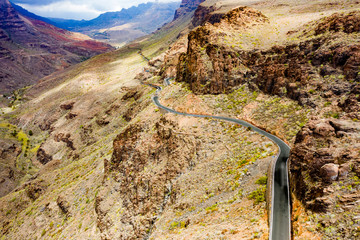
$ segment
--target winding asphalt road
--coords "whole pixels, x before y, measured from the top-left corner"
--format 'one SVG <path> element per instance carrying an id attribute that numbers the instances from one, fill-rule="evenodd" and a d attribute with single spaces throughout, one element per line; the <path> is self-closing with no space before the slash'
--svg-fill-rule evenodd
<path id="1" fill-rule="evenodd" d="M 210 118 L 222 120 L 235 123 L 251 129 L 256 132 L 272 140 L 279 148 L 279 153 L 276 160 L 275 167 L 273 167 L 273 181 L 271 181 L 272 187 L 270 212 L 269 229 L 270 227 L 269 238 L 271 240 L 291 240 L 291 225 L 290 202 L 288 171 L 287 162 L 291 148 L 283 141 L 279 138 L 249 123 L 242 120 L 225 117 L 206 115 L 190 114 L 176 111 L 162 105 L 159 101 L 158 92 L 163 89 L 157 85 L 144 83 L 142 84 L 147 85 L 157 89 L 156 93 L 152 98 L 155 104 L 160 108 L 172 113 L 185 116 L 204 118 Z M 170 83 L 168 77 L 165 81 L 168 86 Z"/>

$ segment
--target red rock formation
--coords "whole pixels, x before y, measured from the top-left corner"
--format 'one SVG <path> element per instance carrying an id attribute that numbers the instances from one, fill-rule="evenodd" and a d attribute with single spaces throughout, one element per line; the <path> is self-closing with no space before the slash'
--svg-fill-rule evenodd
<path id="1" fill-rule="evenodd" d="M 302 129 L 298 134 L 296 140 L 295 146 L 291 151 L 290 160 L 290 185 L 296 198 L 302 202 L 306 208 L 316 212 L 326 212 L 335 216 L 335 220 L 323 218 L 320 222 L 324 228 L 329 225 L 339 230 L 334 231 L 342 235 L 342 239 L 352 239 L 358 228 L 351 224 L 345 225 L 336 219 L 343 219 L 347 218 L 351 219 L 358 214 L 358 209 L 355 202 L 360 200 L 360 192 L 357 186 L 360 175 L 360 154 L 359 149 L 360 123 L 349 120 L 325 119 L 312 118 Z M 344 215 L 344 208 L 349 215 Z"/>
<path id="2" fill-rule="evenodd" d="M 110 45 L 91 40 L 87 37 L 64 30 L 38 20 L 28 18 L 21 15 L 12 7 L 8 0 L 0 0 L 0 62 L 1 66 L 0 73 L 0 93 L 4 93 L 34 83 L 39 79 L 52 73 L 84 60 L 95 55 L 106 52 L 113 49 Z"/>

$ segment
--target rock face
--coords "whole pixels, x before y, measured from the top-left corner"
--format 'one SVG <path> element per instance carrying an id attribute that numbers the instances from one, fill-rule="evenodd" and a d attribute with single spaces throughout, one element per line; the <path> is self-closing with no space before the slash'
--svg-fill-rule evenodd
<path id="1" fill-rule="evenodd" d="M 360 32 L 360 30 L 359 13 L 355 11 L 345 15 L 343 15 L 338 13 L 334 14 L 321 24 L 318 25 L 315 29 L 315 34 L 317 35 L 325 33 L 329 31 L 332 32 L 340 32 L 342 31 L 349 34 L 349 33 Z"/>
<path id="2" fill-rule="evenodd" d="M 345 239 L 352 239 L 356 231 L 356 226 L 338 221 L 345 218 L 354 219 L 359 212 L 354 203 L 360 200 L 360 189 L 358 188 L 360 173 L 360 147 L 359 143 L 360 135 L 360 123 L 349 120 L 325 119 L 312 118 L 302 129 L 298 134 L 289 159 L 290 163 L 290 179 L 292 190 L 296 197 L 303 203 L 306 208 L 316 212 L 329 212 L 337 216 L 332 220 L 324 218 L 320 221 L 323 227 L 330 225 L 336 229 Z M 349 194 L 352 196 L 350 201 L 343 199 Z M 344 209 L 350 213 L 346 218 L 344 215 Z"/>
<path id="3" fill-rule="evenodd" d="M 339 171 L 339 166 L 336 164 L 330 163 L 323 165 L 320 169 L 320 174 L 323 179 L 327 182 L 331 182 L 336 180 L 338 179 Z"/>
<path id="4" fill-rule="evenodd" d="M 41 21 L 25 17 L 18 13 L 9 2 L 8 0 L 0 0 L 0 63 L 2 67 L 0 71 L 0 93 L 6 93 L 21 87 L 34 83 L 39 79 L 52 73 L 55 71 L 63 69 L 90 57 L 102 53 L 112 50 L 111 46 L 106 44 L 94 41 L 87 37 L 80 34 L 75 34 L 55 27 Z"/>
<path id="5" fill-rule="evenodd" d="M 105 179 L 104 187 L 96 199 L 96 212 L 98 216 L 98 226 L 102 233 L 104 239 L 144 239 L 150 231 L 156 219 L 157 214 L 161 213 L 170 199 L 172 188 L 172 181 L 180 174 L 191 164 L 189 156 L 196 151 L 196 145 L 192 137 L 185 137 L 177 135 L 173 130 L 179 128 L 174 122 L 170 121 L 163 117 L 152 127 L 154 132 L 148 132 L 144 124 L 132 124 L 114 140 L 114 152 L 110 161 L 105 161 Z M 115 217 L 108 214 L 109 210 L 116 207 L 123 209 L 120 217 Z M 116 184 L 107 178 L 116 179 Z M 121 231 L 116 231 L 115 226 L 123 230 Z M 112 197 L 108 195 L 109 191 L 113 192 Z M 117 201 L 112 200 L 113 196 Z"/>
<path id="6" fill-rule="evenodd" d="M 206 0 L 182 0 L 180 7 L 180 8 L 177 9 L 175 13 L 174 20 L 175 20 L 181 16 L 186 15 L 186 14 L 195 10 L 196 10 L 200 3 L 204 2 Z"/>
<path id="7" fill-rule="evenodd" d="M 213 4 L 215 5 L 207 6 L 199 5 L 197 9 L 195 11 L 194 16 L 192 20 L 192 23 L 194 27 L 204 24 L 206 22 L 213 24 L 221 21 L 221 19 L 224 14 L 220 13 L 213 13 L 220 8 L 218 6 L 217 4 Z"/>
<path id="8" fill-rule="evenodd" d="M 229 90 L 233 87 L 238 85 L 243 82 L 243 77 L 241 73 L 242 58 L 236 52 L 231 49 L 218 45 L 218 40 L 226 35 L 226 31 L 219 33 L 211 25 L 207 25 L 198 28 L 190 33 L 188 39 L 188 46 L 187 53 L 180 55 L 179 62 L 177 70 L 178 74 L 176 80 L 189 83 L 191 90 L 196 93 L 201 94 L 206 93 L 219 94 Z M 231 31 L 237 28 L 245 29 L 256 24 L 263 24 L 268 21 L 267 17 L 256 10 L 248 7 L 241 7 L 231 11 L 222 17 L 220 25 L 226 27 Z"/>
<path id="9" fill-rule="evenodd" d="M 237 32 L 242 35 L 247 28 L 267 23 L 267 18 L 256 10 L 244 7 L 234 10 L 223 16 L 220 23 L 208 24 L 198 28 L 189 34 L 187 52 L 180 55 L 177 70 L 177 81 L 186 82 L 195 94 L 219 94 L 231 91 L 234 86 L 250 82 L 265 93 L 288 97 L 295 100 L 304 105 L 314 106 L 311 94 L 320 91 L 326 97 L 338 96 L 347 93 L 343 100 L 338 99 L 338 105 L 346 111 L 351 111 L 359 108 L 358 95 L 353 93 L 358 91 L 358 85 L 354 83 L 359 81 L 358 69 L 360 65 L 360 46 L 355 42 L 357 25 L 351 26 L 351 22 L 356 23 L 360 16 L 359 12 L 353 12 L 346 14 L 337 14 L 312 24 L 310 28 L 300 34 L 305 40 L 299 43 L 283 46 L 274 46 L 268 50 L 243 50 L 221 43 L 220 39 L 230 37 L 227 32 Z M 341 22 L 350 21 L 345 27 L 331 27 L 330 21 Z M 313 36 L 320 28 L 325 34 L 307 39 L 305 36 Z M 354 39 L 354 41 L 345 39 L 343 34 L 348 35 L 348 39 Z M 323 79 L 334 79 L 329 81 Z M 334 39 L 338 39 L 335 44 Z"/>

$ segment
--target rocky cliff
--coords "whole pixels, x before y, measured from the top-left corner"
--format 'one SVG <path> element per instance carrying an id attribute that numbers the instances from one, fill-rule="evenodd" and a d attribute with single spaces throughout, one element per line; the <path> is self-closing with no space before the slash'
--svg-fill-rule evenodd
<path id="1" fill-rule="evenodd" d="M 187 52 L 182 54 L 179 58 L 179 63 L 177 69 L 178 74 L 176 80 L 187 82 L 194 93 L 208 93 L 217 94 L 228 91 L 233 87 L 238 85 L 244 82 L 242 75 L 245 75 L 246 67 L 242 62 L 243 61 L 239 54 L 241 53 L 235 51 L 221 42 L 229 37 L 227 33 L 234 34 L 238 31 L 243 33 L 248 28 L 254 25 L 261 24 L 266 24 L 268 21 L 267 17 L 257 10 L 246 7 L 242 7 L 231 11 L 221 18 L 221 22 L 214 25 L 210 24 L 200 27 L 191 32 L 188 37 L 188 47 Z"/>
<path id="2" fill-rule="evenodd" d="M 206 0 L 182 0 L 180 7 L 176 10 L 175 14 L 174 19 L 175 20 L 180 17 L 189 13 L 196 10 L 200 3 L 204 2 Z"/>
<path id="3" fill-rule="evenodd" d="M 173 190 L 173 183 L 178 176 L 191 166 L 192 156 L 197 150 L 196 141 L 192 136 L 184 137 L 175 133 L 179 131 L 179 128 L 175 122 L 170 121 L 165 118 L 161 118 L 158 122 L 149 126 L 155 132 L 148 134 L 150 129 L 146 129 L 144 124 L 131 125 L 121 134 L 114 140 L 114 153 L 110 161 L 105 163 L 105 175 L 104 179 L 111 177 L 111 181 L 105 181 L 106 186 L 114 180 L 119 183 L 117 186 L 106 187 L 99 195 L 96 201 L 96 211 L 98 215 L 99 226 L 105 237 L 122 239 L 131 238 L 145 238 L 150 233 L 152 226 L 157 219 L 157 215 L 161 214 L 170 198 Z M 119 218 L 115 218 L 106 213 L 116 205 L 127 211 Z M 111 191 L 115 188 L 119 201 L 121 198 L 121 205 L 113 203 L 109 204 L 109 200 L 106 192 Z M 115 226 L 123 230 L 120 232 L 113 231 Z"/>
<path id="4" fill-rule="evenodd" d="M 231 37 L 227 32 L 219 29 L 229 29 L 240 34 L 246 34 L 246 27 L 261 24 L 267 24 L 267 18 L 255 10 L 248 8 L 239 8 L 223 16 L 220 23 L 214 25 L 208 24 L 198 28 L 189 34 L 187 52 L 182 54 L 179 59 L 177 81 L 182 81 L 188 83 L 191 90 L 199 94 L 209 93 L 218 94 L 231 91 L 232 87 L 248 82 L 254 84 L 265 93 L 288 97 L 307 105 L 314 106 L 316 101 L 313 96 L 318 90 L 325 98 L 329 98 L 351 92 L 357 85 L 358 80 L 359 52 L 359 47 L 356 40 L 358 12 L 353 12 L 346 14 L 336 14 L 328 18 L 323 19 L 318 23 L 311 25 L 312 31 L 308 29 L 300 34 L 304 40 L 299 42 L 283 46 L 274 46 L 267 50 L 242 50 L 234 41 L 221 42 L 221 38 L 227 39 Z M 331 83 L 324 84 L 321 79 L 332 79 Z M 355 102 L 347 100 L 350 105 Z M 320 31 L 324 32 L 321 36 Z M 344 35 L 348 36 L 345 40 Z"/>
<path id="5" fill-rule="evenodd" d="M 220 9 L 222 5 L 218 4 L 214 4 L 214 5 L 207 6 L 199 5 L 196 10 L 195 10 L 193 19 L 192 20 L 192 25 L 195 27 L 203 24 L 207 22 L 213 24 L 219 22 L 220 22 L 222 17 L 225 13 L 218 12 L 214 13 L 216 11 Z"/>
<path id="6" fill-rule="evenodd" d="M 235 9 L 221 17 L 220 21 L 211 22 L 207 14 L 201 25 L 188 35 L 188 49 L 179 56 L 176 81 L 185 82 L 195 94 L 214 94 L 231 93 L 237 86 L 245 84 L 266 94 L 289 98 L 297 101 L 300 105 L 309 107 L 313 113 L 308 114 L 311 119 L 296 136 L 294 148 L 291 153 L 290 164 L 291 187 L 296 199 L 300 200 L 306 209 L 319 213 L 315 215 L 316 229 L 330 238 L 341 235 L 341 239 L 357 239 L 359 226 L 350 224 L 357 221 L 358 210 L 356 203 L 359 199 L 358 174 L 359 156 L 358 152 L 359 126 L 358 122 L 360 106 L 359 89 L 359 44 L 358 37 L 360 12 L 335 13 L 287 33 L 289 40 L 285 45 L 276 44 L 269 48 L 259 45 L 254 31 L 257 27 L 265 29 L 269 22 L 267 17 L 253 9 L 244 7 Z M 247 46 L 246 37 L 235 38 L 234 32 L 241 36 L 250 35 L 252 47 Z M 298 219 L 294 223 L 296 231 L 300 231 Z M 344 211 L 348 213 L 349 219 L 344 215 Z"/>
<path id="7" fill-rule="evenodd" d="M 50 74 L 55 71 L 63 69 L 98 54 L 112 50 L 112 46 L 94 41 L 89 38 L 79 34 L 75 34 L 55 27 L 41 21 L 25 17 L 19 14 L 12 6 L 8 0 L 1 0 L 0 19 L 0 60 L 2 67 L 0 73 L 0 92 L 5 93 L 34 83 L 41 78 Z"/>
<path id="8" fill-rule="evenodd" d="M 352 223 L 357 222 L 357 217 L 359 213 L 357 203 L 360 199 L 359 181 L 360 173 L 360 153 L 359 155 L 360 124 L 356 121 L 345 119 L 320 119 L 315 117 L 305 126 L 304 126 L 297 136 L 295 146 L 292 150 L 290 160 L 291 187 L 294 194 L 304 205 L 308 209 L 320 214 L 315 216 L 318 223 L 316 229 L 319 231 L 324 231 L 326 236 L 330 238 L 341 236 L 341 239 L 355 239 L 359 236 L 358 225 Z M 330 228 L 335 231 L 326 231 Z M 329 215 L 334 216 L 329 219 Z"/>

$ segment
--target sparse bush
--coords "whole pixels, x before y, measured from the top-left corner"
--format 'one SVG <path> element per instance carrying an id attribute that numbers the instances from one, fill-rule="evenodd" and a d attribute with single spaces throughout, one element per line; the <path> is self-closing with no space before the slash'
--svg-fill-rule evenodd
<path id="1" fill-rule="evenodd" d="M 208 212 L 213 212 L 218 210 L 218 206 L 217 208 L 218 204 L 215 204 L 211 206 L 206 208 L 205 210 Z"/>
<path id="2" fill-rule="evenodd" d="M 324 107 L 327 107 L 331 105 L 331 102 L 325 102 L 324 105 Z"/>
<path id="3" fill-rule="evenodd" d="M 255 183 L 261 185 L 266 185 L 267 183 L 267 176 L 262 176 L 264 177 L 260 177 L 258 180 L 257 179 Z"/>
<path id="4" fill-rule="evenodd" d="M 14 137 L 16 137 L 18 133 L 17 132 L 16 130 L 13 130 L 13 132 L 11 132 L 11 135 Z"/>
<path id="5" fill-rule="evenodd" d="M 265 201 L 266 186 L 261 186 L 256 189 L 256 190 L 249 194 L 248 198 L 250 199 L 254 199 L 255 200 L 255 204 L 258 204 Z"/>
<path id="6" fill-rule="evenodd" d="M 338 119 L 339 117 L 339 113 L 334 113 L 333 112 L 332 117 Z"/>

